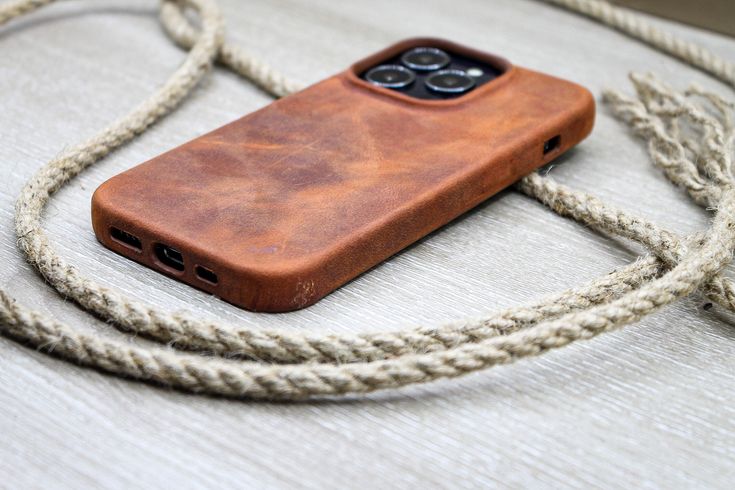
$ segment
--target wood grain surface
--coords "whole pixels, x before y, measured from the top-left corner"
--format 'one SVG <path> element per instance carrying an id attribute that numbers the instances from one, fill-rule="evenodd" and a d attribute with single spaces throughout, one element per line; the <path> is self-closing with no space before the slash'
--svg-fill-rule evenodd
<path id="1" fill-rule="evenodd" d="M 729 488 L 735 479 L 735 323 L 715 307 L 705 312 L 697 294 L 619 332 L 567 347 L 538 358 L 445 382 L 364 396 L 299 404 L 252 403 L 193 396 L 111 377 L 71 365 L 0 337 L 0 488 L 170 487 L 315 488 L 591 488 Z M 239 324 L 327 332 L 391 329 L 479 315 L 582 283 L 631 261 L 641 252 L 637 247 L 599 235 L 561 218 L 512 190 L 503 193 L 304 311 L 278 315 L 248 313 L 113 254 L 94 241 L 88 207 L 93 189 L 112 175 L 269 103 L 269 97 L 231 74 L 218 69 L 175 114 L 68 185 L 50 204 L 46 225 L 56 247 L 73 263 L 104 284 L 163 307 Z M 91 330 L 121 335 L 55 294 L 20 257 L 12 231 L 12 205 L 22 185 L 43 162 L 125 113 L 155 88 L 180 64 L 183 54 L 165 36 L 157 22 L 155 1 L 63 2 L 0 29 L 0 163 L 3 177 L 0 183 L 0 283 L 25 305 Z M 304 84 L 314 82 L 399 39 L 422 34 L 443 37 L 503 55 L 518 64 L 577 81 L 598 95 L 603 87 L 630 88 L 625 75 L 631 70 L 655 72 L 680 88 L 692 80 L 731 96 L 725 87 L 676 61 L 580 17 L 531 1 L 382 1 L 339 2 L 295 0 L 220 0 L 232 38 Z M 644 147 L 601 106 L 593 135 L 550 170 L 561 182 L 590 191 L 682 234 L 702 229 L 711 217 L 666 182 L 649 162 Z M 731 59 L 735 56 L 735 40 L 663 21 L 656 22 Z"/>

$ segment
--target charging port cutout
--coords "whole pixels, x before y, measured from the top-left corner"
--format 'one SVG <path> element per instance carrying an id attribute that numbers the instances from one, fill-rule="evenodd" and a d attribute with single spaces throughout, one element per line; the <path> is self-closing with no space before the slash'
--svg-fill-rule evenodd
<path id="1" fill-rule="evenodd" d="M 216 285 L 218 281 L 217 275 L 212 271 L 204 267 L 197 265 L 195 268 L 195 273 L 198 278 L 203 281 L 211 284 Z"/>
<path id="2" fill-rule="evenodd" d="M 557 135 L 544 142 L 543 147 L 543 154 L 545 155 L 559 148 L 561 139 L 560 135 Z"/>
<path id="3" fill-rule="evenodd" d="M 184 260 L 181 252 L 169 246 L 159 243 L 154 245 L 154 252 L 159 262 L 166 267 L 170 268 L 177 271 L 184 271 Z"/>
<path id="4" fill-rule="evenodd" d="M 113 240 L 121 244 L 138 252 L 142 252 L 142 244 L 140 239 L 134 235 L 119 229 L 120 228 L 112 227 L 110 229 L 110 235 Z"/>

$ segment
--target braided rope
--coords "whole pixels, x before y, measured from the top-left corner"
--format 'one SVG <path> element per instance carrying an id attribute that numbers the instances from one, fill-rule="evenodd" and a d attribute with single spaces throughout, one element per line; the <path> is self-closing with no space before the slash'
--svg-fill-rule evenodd
<path id="1" fill-rule="evenodd" d="M 218 9 L 212 0 L 163 1 L 160 18 L 168 35 L 189 52 L 184 63 L 159 90 L 128 115 L 85 142 L 69 150 L 42 167 L 24 187 L 16 203 L 15 222 L 19 248 L 44 277 L 60 293 L 124 331 L 132 331 L 173 347 L 144 347 L 63 324 L 17 304 L 5 291 L 0 291 L 0 333 L 66 359 L 111 373 L 191 391 L 238 397 L 294 399 L 370 391 L 460 375 L 540 353 L 623 326 L 699 288 L 713 301 L 735 312 L 735 285 L 718 273 L 729 263 L 735 242 L 735 194 L 732 175 L 733 131 L 732 103 L 697 86 L 680 95 L 651 76 L 631 76 L 638 98 L 606 91 L 605 102 L 648 143 L 650 156 L 672 182 L 683 187 L 698 204 L 718 209 L 709 231 L 683 239 L 645 220 L 608 205 L 590 195 L 566 187 L 536 173 L 524 178 L 516 187 L 559 213 L 600 231 L 637 241 L 647 247 L 652 254 L 578 289 L 557 294 L 531 305 L 516 307 L 482 318 L 469 319 L 436 327 L 422 327 L 392 332 L 326 335 L 223 325 L 197 319 L 183 313 L 168 313 L 96 284 L 55 252 L 41 226 L 43 210 L 53 194 L 76 175 L 140 133 L 175 107 L 208 71 L 215 60 L 277 97 L 291 93 L 300 87 L 243 50 L 222 40 L 223 27 Z M 645 24 L 636 17 L 597 0 L 551 0 L 557 4 L 584 13 L 674 55 L 735 86 L 733 65 L 694 45 L 680 41 Z M 49 3 L 54 0 L 20 0 L 0 6 L 0 24 Z M 201 28 L 191 26 L 182 11 L 189 6 L 201 17 Z"/>
<path id="2" fill-rule="evenodd" d="M 0 6 L 0 25 L 2 25 L 14 18 L 24 15 L 55 1 L 56 0 L 15 0 L 6 3 Z"/>
<path id="3" fill-rule="evenodd" d="M 669 33 L 656 28 L 644 21 L 638 16 L 616 7 L 603 0 L 542 0 L 587 16 L 620 31 L 684 62 L 718 78 L 731 86 L 735 86 L 735 64 L 720 57 L 703 47 L 695 43 L 685 41 Z"/>

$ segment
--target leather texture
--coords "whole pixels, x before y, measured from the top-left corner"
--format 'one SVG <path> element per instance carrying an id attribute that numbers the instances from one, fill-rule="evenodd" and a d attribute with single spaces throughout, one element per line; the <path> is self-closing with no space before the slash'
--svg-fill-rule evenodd
<path id="1" fill-rule="evenodd" d="M 438 39 L 411 39 L 397 44 L 358 63 L 351 68 L 170 151 L 108 180 L 97 189 L 92 200 L 92 222 L 97 239 L 109 249 L 249 310 L 276 312 L 295 310 L 307 306 L 556 157 L 586 137 L 593 127 L 595 106 L 593 96 L 579 85 L 508 64 L 503 59 Z M 410 47 L 429 45 L 480 59 L 505 70 L 502 76 L 459 98 L 440 101 L 418 100 L 365 82 L 357 77 L 362 71 Z M 186 268 L 181 272 L 163 266 L 153 251 L 157 242 L 181 251 Z M 142 251 L 137 251 L 110 237 L 111 226 L 140 238 Z M 216 285 L 200 279 L 194 271 L 197 264 L 216 273 Z M 559 134 L 559 146 L 545 155 L 544 142 Z"/>

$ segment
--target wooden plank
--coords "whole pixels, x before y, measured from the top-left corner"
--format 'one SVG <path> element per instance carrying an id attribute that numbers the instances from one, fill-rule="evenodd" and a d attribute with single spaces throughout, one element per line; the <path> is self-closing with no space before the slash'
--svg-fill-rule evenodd
<path id="1" fill-rule="evenodd" d="M 704 312 L 696 294 L 624 330 L 532 359 L 456 380 L 361 397 L 304 404 L 249 403 L 185 395 L 111 377 L 50 358 L 0 337 L 0 488 L 160 487 L 341 488 L 349 487 L 404 488 L 569 487 L 728 488 L 735 478 L 735 335 L 731 318 L 714 309 Z M 506 192 L 308 309 L 283 315 L 250 314 L 114 255 L 95 242 L 89 220 L 89 200 L 95 187 L 112 175 L 269 102 L 268 96 L 219 69 L 180 109 L 150 131 L 73 182 L 52 200 L 46 224 L 54 244 L 70 262 L 105 284 L 163 307 L 239 324 L 329 332 L 390 329 L 419 324 L 432 325 L 513 305 L 586 281 L 636 259 L 639 249 L 568 222 L 515 192 Z M 156 22 L 154 2 L 114 0 L 108 3 L 64 2 L 0 29 L 0 119 L 2 180 L 0 190 L 0 284 L 24 304 L 106 335 L 120 335 L 59 297 L 20 259 L 12 232 L 12 205 L 18 191 L 39 165 L 137 104 L 178 66 L 183 54 L 166 39 Z M 535 2 L 458 0 L 450 3 L 401 2 L 253 1 L 221 0 L 231 37 L 299 81 L 313 82 L 398 39 L 421 34 L 438 35 L 505 55 L 516 63 L 581 82 L 598 95 L 604 86 L 630 90 L 625 77 L 629 71 L 653 71 L 680 88 L 694 81 L 733 95 L 704 75 L 588 20 Z M 601 106 L 594 134 L 551 172 L 563 183 L 586 189 L 683 234 L 704 228 L 710 216 L 669 185 L 649 163 L 643 146 Z M 730 58 L 735 58 L 735 40 L 660 22 Z"/>
<path id="2" fill-rule="evenodd" d="M 666 18 L 730 35 L 735 37 L 735 3 L 730 0 L 699 0 L 695 2 L 684 0 L 616 0 L 617 4 Z"/>

